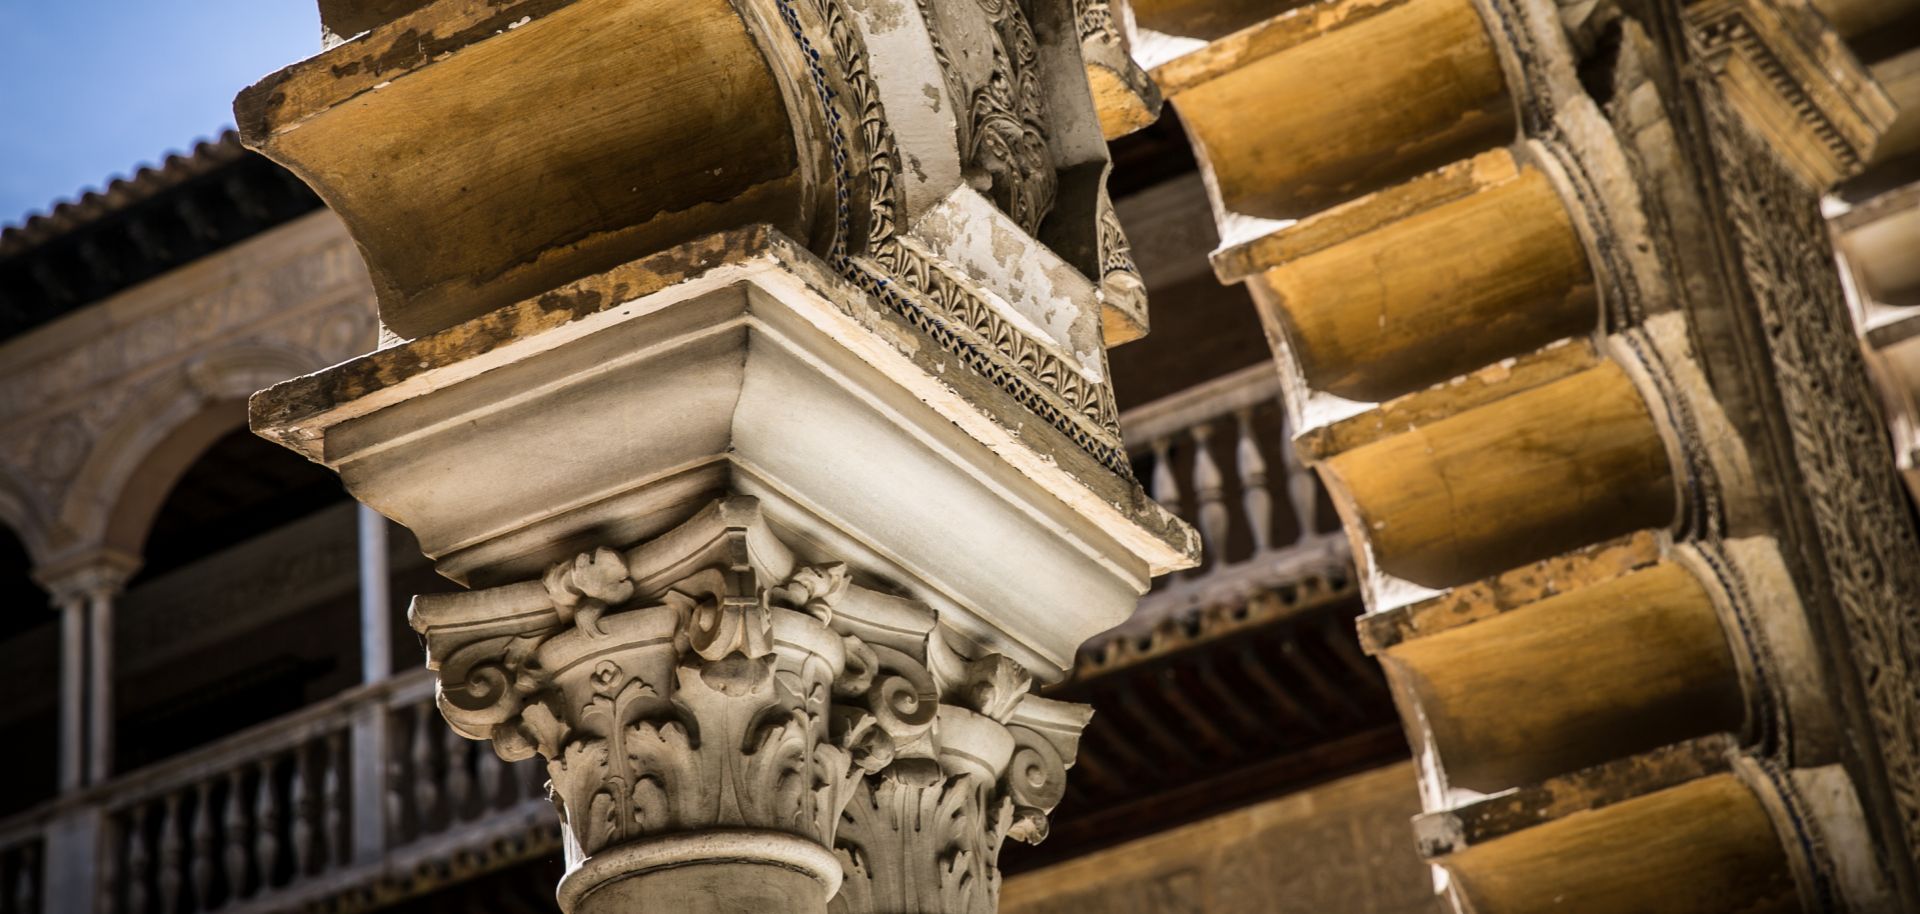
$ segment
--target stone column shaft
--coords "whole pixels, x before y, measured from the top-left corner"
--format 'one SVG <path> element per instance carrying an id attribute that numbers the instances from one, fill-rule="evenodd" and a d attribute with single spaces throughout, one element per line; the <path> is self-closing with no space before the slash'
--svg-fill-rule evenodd
<path id="1" fill-rule="evenodd" d="M 88 618 L 87 655 L 88 780 L 92 783 L 104 782 L 112 773 L 114 725 L 113 647 L 114 593 L 118 586 L 116 582 L 111 589 L 104 585 L 91 589 L 85 597 Z"/>
<path id="2" fill-rule="evenodd" d="M 362 683 L 370 684 L 384 680 L 390 675 L 392 662 L 388 617 L 391 607 L 387 520 L 369 507 L 357 506 L 358 551 L 360 582 L 360 611 L 362 670 Z"/>
<path id="3" fill-rule="evenodd" d="M 55 599 L 55 606 L 61 617 L 60 689 L 59 724 L 59 787 L 62 792 L 75 791 L 85 783 L 87 771 L 86 750 L 88 714 L 86 704 L 88 643 L 87 638 L 87 601 L 83 595 L 66 594 Z"/>
<path id="4" fill-rule="evenodd" d="M 60 784 L 63 792 L 107 779 L 112 772 L 113 712 L 113 625 L 114 599 L 138 565 L 136 558 L 102 552 L 64 561 L 37 570 L 35 575 L 53 595 L 53 606 L 61 613 L 60 734 Z"/>

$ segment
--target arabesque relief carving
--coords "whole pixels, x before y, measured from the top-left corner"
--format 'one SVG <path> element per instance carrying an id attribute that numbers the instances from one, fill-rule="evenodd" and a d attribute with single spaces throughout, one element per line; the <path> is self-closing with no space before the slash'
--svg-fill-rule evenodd
<path id="1" fill-rule="evenodd" d="M 1034 33 L 1017 0 L 977 0 L 994 23 L 990 40 L 993 66 L 983 81 L 973 88 L 964 148 L 968 162 L 991 177 L 991 198 L 1029 233 L 1037 235 L 1041 223 L 1052 209 L 1058 185 L 1048 145 Z"/>
<path id="2" fill-rule="evenodd" d="M 1004 839 L 1040 841 L 1091 709 L 1035 697 L 1028 672 L 999 654 L 961 655 L 924 605 L 858 586 L 844 563 L 801 564 L 772 537 L 752 498 L 718 501 L 682 527 L 625 552 L 604 546 L 553 565 L 542 580 L 471 593 L 417 598 L 412 615 L 440 677 L 439 705 L 453 728 L 470 738 L 490 739 L 503 759 L 544 758 L 571 868 L 614 847 L 661 836 L 721 829 L 749 829 L 787 833 L 831 850 L 846 871 L 834 911 L 948 914 L 993 911 L 999 885 L 998 854 Z"/>
<path id="3" fill-rule="evenodd" d="M 843 205 L 826 258 L 831 265 L 1004 389 L 1115 473 L 1131 475 L 1119 439 L 1117 407 L 1109 384 L 1092 380 L 1011 323 L 969 283 L 913 245 L 905 244 L 900 181 L 901 153 L 872 75 L 863 39 L 839 0 L 781 0 L 782 19 L 811 61 L 815 94 L 829 114 L 835 194 L 843 200 L 865 199 L 864 226 L 854 224 L 854 210 Z M 993 202 L 1031 234 L 1053 209 L 1059 181 L 1052 163 L 1031 25 L 1015 0 L 977 0 L 994 23 L 989 40 L 994 66 L 974 87 L 956 64 L 932 4 L 919 4 L 942 82 L 951 98 L 968 100 L 968 115 L 957 118 L 958 145 L 974 175 L 985 179 Z M 1118 223 L 1093 214 L 1105 273 L 1112 274 L 1131 259 Z M 818 22 L 839 70 L 830 74 L 820 66 L 808 24 Z M 864 244 L 853 246 L 859 229 L 864 227 Z M 1119 289 L 1104 275 L 1089 278 Z M 808 4 L 805 20 L 795 2 Z"/>
<path id="4" fill-rule="evenodd" d="M 1900 482 L 1884 448 L 1884 431 L 1858 348 L 1852 342 L 1842 290 L 1827 248 L 1812 241 L 1825 238 L 1817 194 L 1746 127 L 1724 101 L 1711 98 L 1706 110 L 1743 278 L 1766 334 L 1770 360 L 1783 405 L 1795 462 L 1805 482 L 1805 498 L 1826 560 L 1822 565 L 1842 617 L 1866 712 L 1908 847 L 1920 847 L 1920 685 L 1920 618 L 1909 610 L 1920 595 L 1920 568 L 1910 560 L 1919 546 L 1911 517 L 1902 508 Z"/>

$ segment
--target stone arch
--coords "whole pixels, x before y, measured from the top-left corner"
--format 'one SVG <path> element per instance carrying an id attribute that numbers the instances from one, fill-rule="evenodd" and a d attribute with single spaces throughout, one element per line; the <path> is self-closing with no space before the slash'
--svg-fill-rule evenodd
<path id="1" fill-rule="evenodd" d="M 107 549 L 130 555 L 141 554 L 148 528 L 174 482 L 214 441 L 246 423 L 246 399 L 256 390 L 324 366 L 327 360 L 309 351 L 286 343 L 255 341 L 208 353 L 189 361 L 134 397 L 118 419 L 102 432 L 63 499 L 60 519 L 75 551 Z"/>
<path id="2" fill-rule="evenodd" d="M 31 488 L 16 478 L 8 468 L 0 466 L 0 523 L 18 538 L 35 565 L 41 564 L 47 560 L 53 545 L 47 514 L 42 500 L 36 496 Z"/>

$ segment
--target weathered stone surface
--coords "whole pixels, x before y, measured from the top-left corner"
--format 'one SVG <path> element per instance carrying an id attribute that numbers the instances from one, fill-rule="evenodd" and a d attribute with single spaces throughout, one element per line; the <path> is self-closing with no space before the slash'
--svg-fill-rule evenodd
<path id="1" fill-rule="evenodd" d="M 1141 288 L 1104 191 L 1107 157 L 1083 62 L 1084 12 L 1067 0 L 846 7 L 838 0 L 672 3 L 613 0 L 438 0 L 378 23 L 365 35 L 264 79 L 235 102 L 244 139 L 302 175 L 345 218 L 366 252 L 388 328 L 413 337 L 698 236 L 751 222 L 772 223 L 874 293 L 924 295 L 951 302 L 950 270 L 991 292 L 967 320 L 995 347 L 1022 349 L 1020 369 L 1062 381 L 1049 356 L 1098 385 L 1103 379 L 1102 345 L 1138 338 L 1147 328 Z M 413 130 L 438 138 L 423 147 Z"/>

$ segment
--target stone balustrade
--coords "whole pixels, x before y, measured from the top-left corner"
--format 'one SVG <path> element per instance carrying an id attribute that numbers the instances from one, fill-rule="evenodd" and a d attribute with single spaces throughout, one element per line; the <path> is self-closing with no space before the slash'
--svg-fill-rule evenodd
<path id="1" fill-rule="evenodd" d="M 163 766 L 108 806 L 102 901 L 107 911 L 135 914 L 219 910 L 234 907 L 301 879 L 346 866 L 349 852 L 344 824 L 349 811 L 344 774 L 347 731 L 345 722 L 329 715 L 318 720 L 300 721 L 248 740 L 248 752 L 239 759 L 216 754 L 186 764 Z"/>
<path id="2" fill-rule="evenodd" d="M 448 731 L 433 708 L 432 676 L 418 670 L 377 685 L 355 689 L 168 761 L 138 770 L 60 803 L 23 814 L 0 833 L 0 912 L 15 914 L 87 909 L 48 900 L 53 885 L 85 885 L 98 914 L 185 914 L 279 910 L 331 900 L 371 901 L 411 894 L 475 869 L 553 846 L 542 769 L 509 763 Z M 69 846 L 67 855 L 47 855 L 44 837 L 73 822 L 93 822 L 97 844 Z M 359 759 L 385 742 L 384 763 L 368 768 Z M 371 718 L 383 728 L 380 739 L 368 739 L 358 721 Z M 376 847 L 361 846 L 356 836 L 369 832 L 382 836 Z M 355 771 L 379 771 L 376 778 L 356 780 Z"/>
<path id="3" fill-rule="evenodd" d="M 1350 564 L 1348 547 L 1326 505 L 1326 494 L 1289 442 L 1290 433 L 1280 397 L 1280 375 L 1264 361 L 1127 411 L 1120 417 L 1128 453 L 1154 499 L 1200 531 L 1205 547 L 1202 565 L 1158 580 L 1124 630 L 1144 632 L 1166 619 L 1322 575 L 1346 575 Z"/>
<path id="4" fill-rule="evenodd" d="M 1191 579 L 1316 536 L 1319 496 L 1315 481 L 1288 444 L 1279 396 L 1279 377 L 1270 363 L 1259 363 L 1127 412 L 1121 419 L 1130 457 L 1146 465 L 1142 474 L 1154 499 L 1200 529 L 1205 547 L 1203 564 L 1184 573 Z"/>

